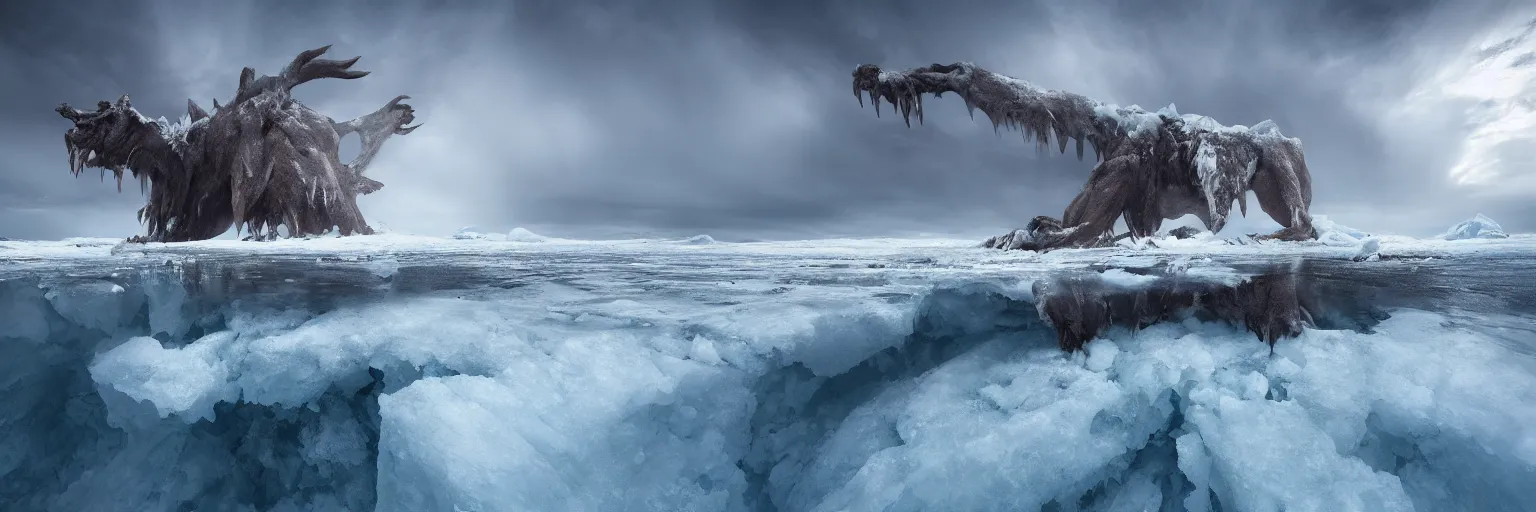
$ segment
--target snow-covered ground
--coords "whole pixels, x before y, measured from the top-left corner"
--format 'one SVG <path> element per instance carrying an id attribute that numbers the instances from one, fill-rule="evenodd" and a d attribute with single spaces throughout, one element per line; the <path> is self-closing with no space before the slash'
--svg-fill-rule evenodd
<path id="1" fill-rule="evenodd" d="M 1536 284 L 1536 236 L 1438 241 L 1372 235 L 1329 225 L 1320 243 L 1231 244 L 1210 237 L 1129 242 L 1121 248 L 1039 254 L 978 249 L 974 240 L 847 240 L 726 244 L 709 239 L 594 241 L 560 240 L 528 233 L 431 238 L 393 235 L 285 241 L 126 245 L 111 239 L 0 243 L 0 499 L 20 510 L 382 510 L 386 511 L 613 510 L 1225 510 L 1229 511 L 1532 510 L 1536 490 Z M 1309 261 L 1318 279 L 1354 279 L 1388 300 L 1366 330 L 1313 328 L 1271 350 L 1241 328 L 1189 318 L 1133 331 L 1113 329 L 1078 354 L 1064 355 L 1035 310 L 1032 281 L 1059 272 L 1091 272 L 1133 288 L 1147 275 L 1180 272 L 1242 279 L 1254 263 Z"/>

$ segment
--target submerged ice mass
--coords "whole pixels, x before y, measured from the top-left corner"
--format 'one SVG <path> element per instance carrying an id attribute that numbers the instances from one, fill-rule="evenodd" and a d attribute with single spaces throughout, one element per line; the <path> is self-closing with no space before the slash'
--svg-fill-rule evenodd
<path id="1" fill-rule="evenodd" d="M 421 239 L 393 236 L 243 243 L 121 245 L 89 241 L 0 245 L 0 502 L 24 510 L 780 510 L 1217 510 L 1294 511 L 1521 510 L 1536 500 L 1536 371 L 1535 300 L 1508 273 L 1530 273 L 1530 237 L 1464 242 L 1378 242 L 1372 261 L 1353 261 L 1360 246 L 1224 246 L 1199 237 L 1146 249 L 1001 253 L 960 241 L 845 241 L 780 243 L 612 242 Z M 1308 325 L 1271 347 L 1257 339 L 1249 321 L 1180 301 L 1246 300 L 1222 295 L 1275 272 L 1276 265 L 1296 270 L 1295 303 Z M 1106 301 L 1106 320 L 1077 352 L 1058 348 L 1061 326 L 1041 308 L 1061 291 L 1062 278 Z"/>

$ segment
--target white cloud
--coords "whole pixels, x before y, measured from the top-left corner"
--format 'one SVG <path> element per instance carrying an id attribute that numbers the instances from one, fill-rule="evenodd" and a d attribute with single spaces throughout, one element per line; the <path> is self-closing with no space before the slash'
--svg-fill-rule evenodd
<path id="1" fill-rule="evenodd" d="M 1536 20 L 1522 16 L 1519 23 L 1507 24 L 1485 34 L 1454 57 L 1436 68 L 1430 76 L 1413 87 L 1391 120 L 1396 123 L 1430 121 L 1437 109 L 1450 109 L 1465 121 L 1466 136 L 1458 143 L 1456 160 L 1446 173 L 1456 184 L 1476 188 L 1480 192 L 1502 195 L 1536 193 L 1536 183 L 1528 176 L 1536 170 L 1536 134 L 1536 58 Z"/>

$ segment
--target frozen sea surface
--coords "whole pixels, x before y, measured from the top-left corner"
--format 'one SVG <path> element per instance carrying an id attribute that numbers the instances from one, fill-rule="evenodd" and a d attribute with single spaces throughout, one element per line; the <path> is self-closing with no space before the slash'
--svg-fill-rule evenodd
<path id="1" fill-rule="evenodd" d="M 0 509 L 68 511 L 303 510 L 460 511 L 991 511 L 995 510 L 1464 511 L 1536 510 L 1536 238 L 1452 240 L 1339 237 L 1317 244 L 1228 245 L 1206 238 L 1044 254 L 992 251 L 953 240 L 840 240 L 791 243 L 721 243 L 712 239 L 571 241 L 519 232 L 516 236 L 457 239 L 380 236 L 281 241 L 127 245 L 104 239 L 0 244 Z M 1035 282 L 1079 275 L 1131 294 L 1169 276 L 1233 286 L 1280 267 L 1297 274 L 1312 326 L 1271 348 L 1242 327 L 1192 314 L 1148 325 L 1108 328 L 1077 353 L 1065 354 L 1038 309 Z"/>

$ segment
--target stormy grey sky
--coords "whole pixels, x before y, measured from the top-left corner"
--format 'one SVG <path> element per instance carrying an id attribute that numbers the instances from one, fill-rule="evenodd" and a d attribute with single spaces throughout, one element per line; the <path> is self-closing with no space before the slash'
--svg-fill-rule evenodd
<path id="1" fill-rule="evenodd" d="M 180 118 L 189 96 L 205 106 L 230 99 L 242 66 L 273 74 L 301 50 L 333 43 L 332 58 L 358 56 L 368 78 L 313 82 L 294 90 L 301 101 L 339 120 L 369 113 L 397 94 L 410 94 L 424 128 L 389 142 L 368 172 L 387 186 L 360 202 L 372 225 L 394 231 L 443 236 L 466 224 L 497 232 L 520 225 L 545 234 L 580 237 L 711 234 L 721 239 L 942 235 L 982 237 L 1013 229 L 1039 213 L 1057 216 L 1086 180 L 1091 163 L 1055 153 L 1040 155 L 1012 131 L 997 137 L 985 118 L 970 119 L 957 97 L 929 102 L 928 125 L 906 129 L 897 118 L 860 109 L 850 90 L 850 72 L 861 62 L 896 68 L 969 60 L 989 69 L 1106 101 L 1209 115 L 1228 125 L 1274 119 L 1286 134 L 1303 139 L 1314 180 L 1314 213 L 1366 230 L 1428 236 L 1481 211 L 1515 231 L 1536 231 L 1536 10 L 1522 1 L 1318 0 L 1073 1 L 989 0 L 668 1 L 548 0 L 510 2 L 248 1 L 195 2 L 90 0 L 73 2 L 11 0 L 0 5 L 0 235 L 19 239 L 141 234 L 134 213 L 143 201 L 137 188 L 69 176 L 61 135 L 69 126 L 51 110 L 61 101 L 84 106 L 125 94 L 149 117 Z M 1256 210 L 1229 225 L 1227 233 L 1267 231 L 1276 226 Z"/>

